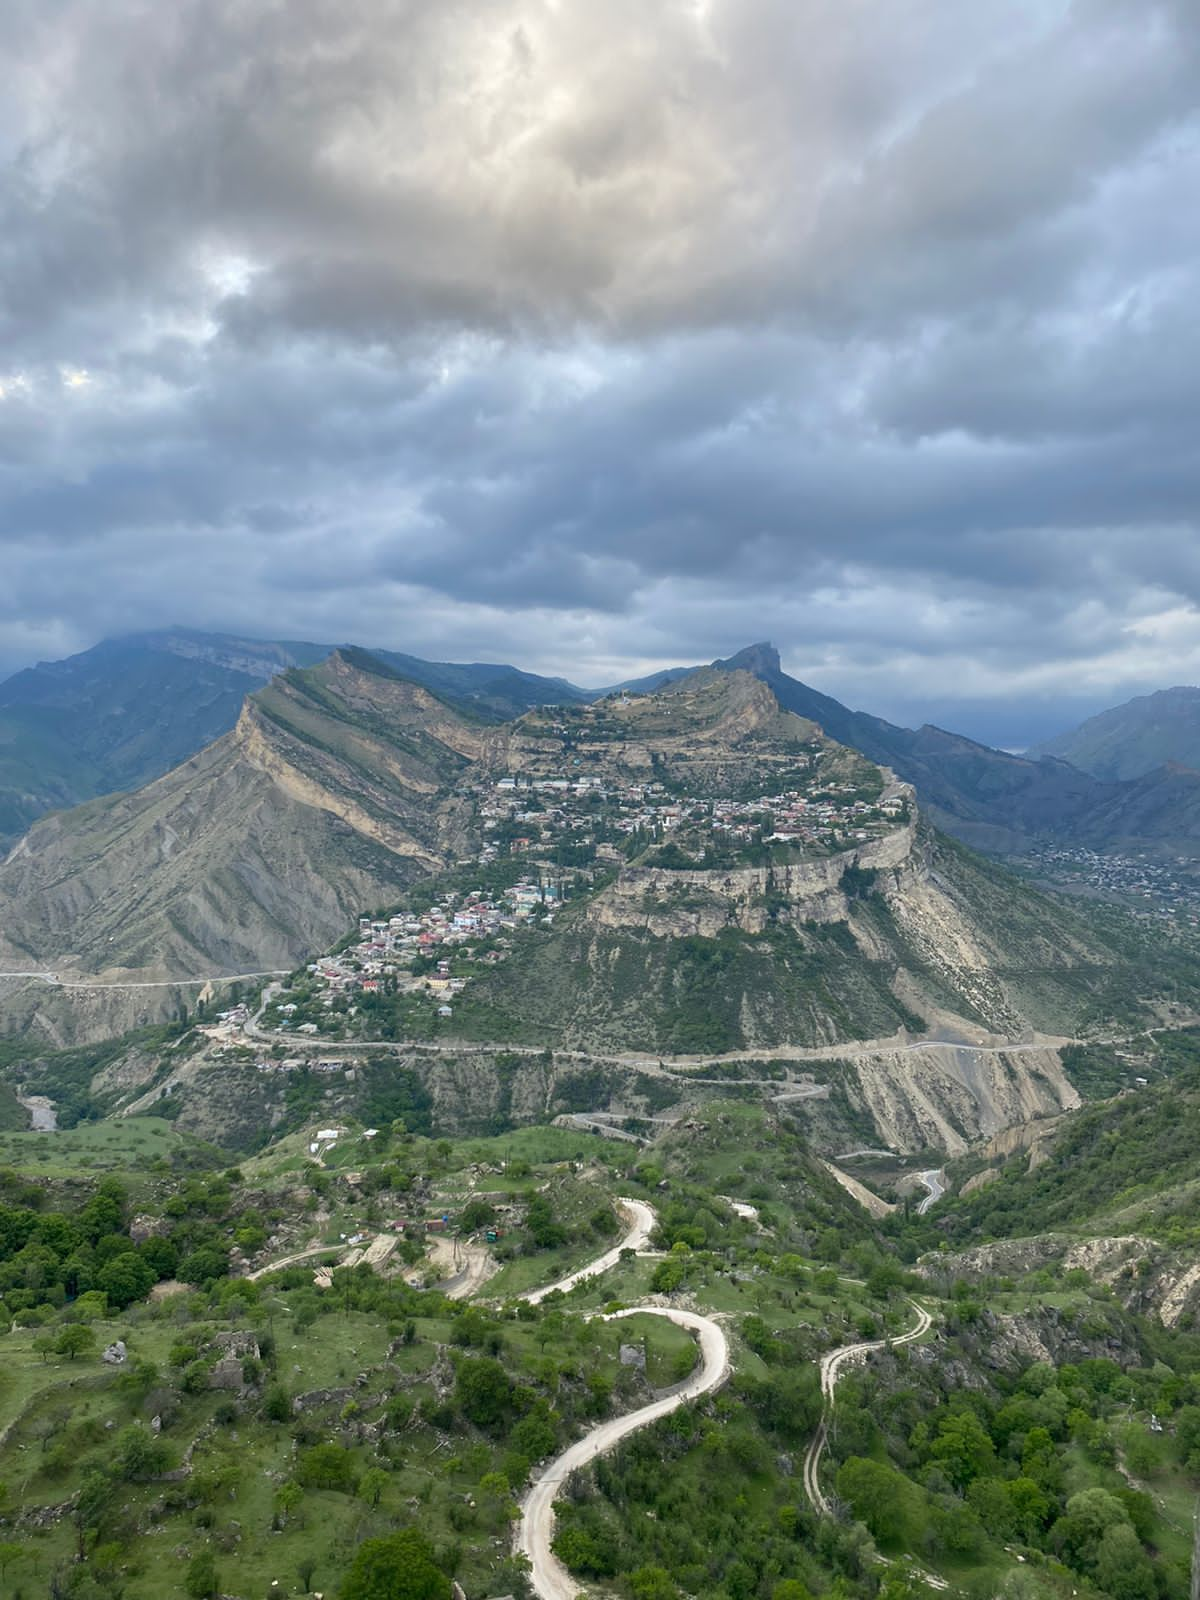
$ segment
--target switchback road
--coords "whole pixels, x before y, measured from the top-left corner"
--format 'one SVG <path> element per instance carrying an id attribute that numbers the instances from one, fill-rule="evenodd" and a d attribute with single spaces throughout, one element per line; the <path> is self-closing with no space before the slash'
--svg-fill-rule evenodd
<path id="1" fill-rule="evenodd" d="M 567 1292 L 586 1279 L 605 1271 L 618 1263 L 624 1250 L 642 1251 L 646 1248 L 657 1220 L 653 1208 L 644 1202 L 630 1198 L 618 1198 L 617 1205 L 628 1224 L 627 1232 L 619 1243 L 594 1260 L 552 1284 L 526 1292 L 518 1297 L 535 1306 L 556 1291 Z"/>
<path id="2" fill-rule="evenodd" d="M 940 1169 L 935 1170 L 931 1169 L 917 1174 L 918 1179 L 928 1192 L 917 1208 L 917 1215 L 925 1215 L 929 1210 L 945 1193 L 945 1187 L 942 1181 L 944 1174 Z"/>
<path id="3" fill-rule="evenodd" d="M 698 1335 L 700 1365 L 681 1385 L 646 1406 L 599 1425 L 549 1463 L 522 1502 L 515 1548 L 531 1562 L 531 1583 L 540 1600 L 575 1600 L 582 1590 L 551 1550 L 555 1521 L 553 1504 L 569 1475 L 611 1450 L 633 1433 L 722 1385 L 729 1374 L 729 1345 L 723 1329 L 712 1319 L 687 1311 L 651 1306 L 639 1306 L 611 1314 L 605 1321 L 636 1315 L 658 1315 Z"/>
<path id="4" fill-rule="evenodd" d="M 803 1468 L 803 1480 L 806 1494 L 818 1515 L 829 1516 L 832 1510 L 821 1488 L 819 1476 L 820 1462 L 828 1440 L 828 1425 L 838 1380 L 843 1370 L 878 1350 L 911 1342 L 927 1333 L 932 1324 L 932 1316 L 914 1299 L 911 1303 L 916 1313 L 916 1321 L 911 1329 L 894 1339 L 860 1342 L 840 1347 L 822 1357 L 820 1364 L 820 1378 L 823 1403 L 823 1415 L 806 1455 Z"/>

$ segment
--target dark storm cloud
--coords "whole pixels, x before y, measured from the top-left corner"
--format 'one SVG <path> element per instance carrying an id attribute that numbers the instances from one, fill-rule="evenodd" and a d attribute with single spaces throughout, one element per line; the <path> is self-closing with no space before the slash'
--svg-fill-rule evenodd
<path id="1" fill-rule="evenodd" d="M 903 716 L 956 695 L 974 719 L 996 697 L 1052 705 L 1200 675 L 1200 461 L 1197 457 L 1200 253 L 1200 21 L 1190 0 L 996 0 L 826 4 L 823 0 L 487 0 L 177 0 L 17 0 L 0 54 L 9 99 L 0 108 L 0 667 L 82 645 L 109 631 L 172 621 L 332 639 L 351 637 L 439 655 L 504 655 L 593 682 L 775 636 L 791 668 L 848 697 Z"/>

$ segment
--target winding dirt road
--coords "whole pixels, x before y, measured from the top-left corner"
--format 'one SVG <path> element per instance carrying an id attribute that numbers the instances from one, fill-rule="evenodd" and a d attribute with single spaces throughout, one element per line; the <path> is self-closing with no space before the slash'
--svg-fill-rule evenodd
<path id="1" fill-rule="evenodd" d="M 840 1347 L 822 1357 L 820 1365 L 821 1391 L 824 1403 L 821 1421 L 806 1454 L 803 1469 L 804 1491 L 818 1515 L 830 1516 L 832 1509 L 821 1488 L 819 1476 L 820 1462 L 828 1440 L 828 1427 L 836 1386 L 843 1369 L 861 1360 L 874 1351 L 911 1342 L 923 1336 L 932 1325 L 932 1316 L 917 1301 L 910 1300 L 918 1318 L 911 1329 L 893 1339 L 860 1342 Z"/>
<path id="2" fill-rule="evenodd" d="M 927 1193 L 917 1207 L 917 1215 L 924 1216 L 930 1209 L 946 1192 L 942 1179 L 946 1176 L 941 1169 L 930 1169 L 917 1174 L 918 1181 L 926 1188 Z"/>
<path id="3" fill-rule="evenodd" d="M 517 1297 L 535 1306 L 556 1291 L 567 1292 L 585 1279 L 600 1274 L 618 1263 L 624 1250 L 642 1251 L 646 1248 L 657 1220 L 653 1208 L 646 1203 L 633 1198 L 617 1197 L 617 1206 L 629 1224 L 627 1232 L 618 1243 L 599 1257 L 568 1275 L 546 1286 L 525 1292 Z"/>
<path id="4" fill-rule="evenodd" d="M 323 1256 L 331 1256 L 345 1253 L 345 1246 L 341 1244 L 318 1244 L 282 1257 L 246 1274 L 247 1281 L 254 1282 L 271 1273 L 282 1270 L 297 1264 Z"/>
<path id="5" fill-rule="evenodd" d="M 611 1450 L 631 1434 L 723 1384 L 730 1372 L 728 1339 L 723 1329 L 712 1319 L 693 1312 L 654 1305 L 642 1305 L 596 1317 L 608 1322 L 636 1315 L 661 1316 L 698 1336 L 700 1364 L 684 1381 L 644 1407 L 598 1425 L 548 1464 L 524 1497 L 515 1534 L 515 1549 L 530 1561 L 532 1585 L 540 1600 L 575 1600 L 582 1590 L 551 1550 L 555 1524 L 553 1505 L 562 1484 L 577 1470 Z M 621 1196 L 616 1203 L 630 1226 L 621 1241 L 593 1261 L 549 1285 L 525 1292 L 520 1298 L 535 1305 L 556 1291 L 566 1291 L 617 1264 L 623 1251 L 645 1249 L 657 1221 L 656 1215 L 649 1203 Z"/>
<path id="6" fill-rule="evenodd" d="M 651 1306 L 640 1306 L 608 1315 L 601 1320 L 614 1320 L 635 1315 L 658 1315 L 698 1335 L 701 1360 L 698 1367 L 683 1383 L 648 1405 L 599 1425 L 552 1461 L 525 1496 L 516 1535 L 516 1549 L 531 1562 L 531 1584 L 541 1600 L 575 1600 L 582 1590 L 551 1550 L 555 1521 L 553 1505 L 560 1489 L 571 1474 L 617 1446 L 623 1439 L 685 1404 L 718 1388 L 729 1375 L 729 1345 L 724 1331 L 712 1319 L 687 1311 Z"/>

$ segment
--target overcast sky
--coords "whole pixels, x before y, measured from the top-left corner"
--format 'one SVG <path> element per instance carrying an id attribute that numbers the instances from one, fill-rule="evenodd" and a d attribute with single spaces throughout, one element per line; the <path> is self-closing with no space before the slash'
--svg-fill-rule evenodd
<path id="1" fill-rule="evenodd" d="M 1200 679 L 1200 12 L 1194 0 L 176 0 L 7 0 L 0 74 L 0 670 L 82 648 L 111 633 L 174 622 L 279 636 L 359 640 L 444 658 L 500 658 L 592 683 L 773 638 L 788 669 L 849 701 L 910 722 L 928 713 L 1007 743 L 1143 689 Z"/>

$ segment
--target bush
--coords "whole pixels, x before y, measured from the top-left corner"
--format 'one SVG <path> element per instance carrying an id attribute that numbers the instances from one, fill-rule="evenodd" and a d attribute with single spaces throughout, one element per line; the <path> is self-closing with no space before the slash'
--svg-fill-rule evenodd
<path id="1" fill-rule="evenodd" d="M 450 1600 L 451 1589 L 450 1581 L 437 1565 L 431 1547 L 421 1533 L 411 1527 L 382 1538 L 367 1539 L 359 1548 L 340 1591 L 340 1600 Z"/>
<path id="2" fill-rule="evenodd" d="M 357 1464 L 351 1452 L 334 1443 L 321 1443 L 303 1452 L 298 1463 L 297 1479 L 303 1486 L 336 1490 L 353 1493 L 358 1477 Z"/>

